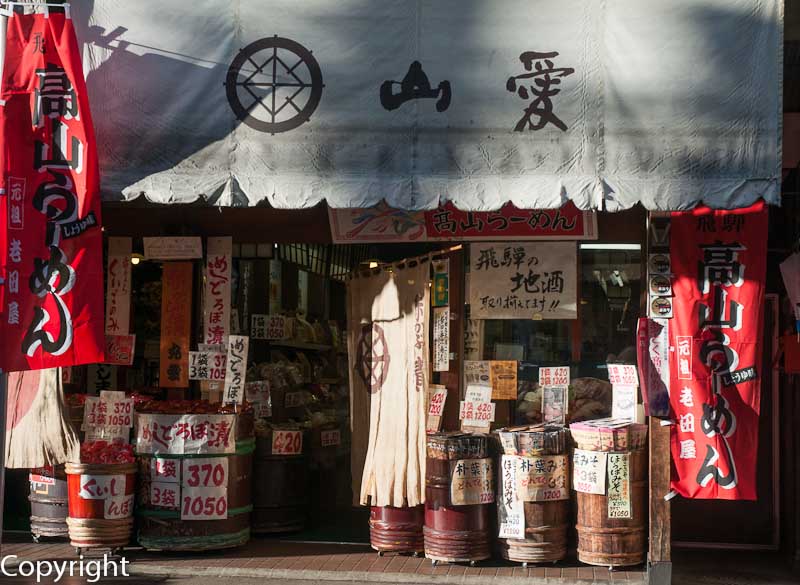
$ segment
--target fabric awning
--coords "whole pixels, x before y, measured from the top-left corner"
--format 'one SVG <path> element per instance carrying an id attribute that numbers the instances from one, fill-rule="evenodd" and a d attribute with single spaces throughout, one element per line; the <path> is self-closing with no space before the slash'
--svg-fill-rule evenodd
<path id="1" fill-rule="evenodd" d="M 580 209 L 625 209 L 639 202 L 649 209 L 686 209 L 702 203 L 718 208 L 742 207 L 761 197 L 773 205 L 779 202 L 783 2 L 779 0 L 628 0 L 588 1 L 382 0 L 263 0 L 172 2 L 149 0 L 76 0 L 71 10 L 84 51 L 89 93 L 96 126 L 105 198 L 116 200 L 144 196 L 158 203 L 185 203 L 202 198 L 218 206 L 249 206 L 265 200 L 276 208 L 307 208 L 325 199 L 330 207 L 368 207 L 385 200 L 392 208 L 432 209 L 449 200 L 462 210 L 496 210 L 509 201 L 520 208 L 554 208 L 571 199 Z"/>

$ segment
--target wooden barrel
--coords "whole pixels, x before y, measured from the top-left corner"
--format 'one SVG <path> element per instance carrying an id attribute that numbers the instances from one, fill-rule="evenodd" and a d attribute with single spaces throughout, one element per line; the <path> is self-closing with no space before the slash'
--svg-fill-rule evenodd
<path id="1" fill-rule="evenodd" d="M 524 539 L 498 538 L 499 555 L 508 560 L 525 563 L 555 562 L 566 557 L 568 532 L 570 520 L 569 471 L 567 448 L 567 431 L 562 427 L 538 425 L 524 430 L 502 432 L 510 437 L 504 437 L 503 444 L 506 461 L 501 461 L 500 485 L 498 491 L 499 499 L 506 493 L 513 493 L 524 500 L 522 506 L 524 521 Z M 543 498 L 537 501 L 526 501 L 529 496 L 520 494 L 518 486 L 504 486 L 503 463 L 517 466 L 517 473 L 522 473 L 522 461 L 529 471 L 527 479 L 542 480 L 538 487 L 527 490 L 531 497 Z"/>
<path id="2" fill-rule="evenodd" d="M 371 506 L 369 523 L 371 548 L 380 552 L 415 553 L 420 553 L 424 551 L 423 534 L 423 527 L 425 514 L 423 505 L 412 507 Z"/>
<path id="3" fill-rule="evenodd" d="M 631 501 L 631 519 L 608 518 L 608 498 L 604 495 L 577 492 L 577 554 L 580 561 L 588 564 L 613 567 L 638 565 L 644 562 L 646 549 L 646 520 L 648 512 L 647 499 L 647 453 L 645 449 L 630 451 L 630 462 L 629 466 Z"/>
<path id="4" fill-rule="evenodd" d="M 121 548 L 129 543 L 133 526 L 134 493 L 136 481 L 136 464 L 100 464 L 66 463 L 65 468 L 67 477 L 68 499 L 68 513 L 67 524 L 71 545 L 79 549 L 90 548 Z"/>
<path id="5" fill-rule="evenodd" d="M 490 558 L 490 502 L 461 504 L 461 496 L 454 504 L 451 495 L 459 493 L 460 487 L 452 485 L 454 478 L 463 485 L 466 472 L 470 481 L 476 480 L 476 473 L 488 473 L 489 484 L 485 491 L 493 493 L 493 480 L 492 461 L 489 457 L 489 443 L 487 435 L 453 432 L 429 435 L 427 441 L 425 521 L 423 532 L 425 556 L 435 561 L 452 562 L 473 562 Z"/>
<path id="6" fill-rule="evenodd" d="M 210 453 L 194 454 L 137 454 L 140 477 L 137 495 L 138 541 L 143 547 L 152 550 L 177 551 L 200 551 L 230 548 L 245 545 L 250 538 L 250 518 L 252 510 L 252 474 L 255 445 L 252 413 L 245 412 L 235 416 L 235 452 L 227 454 Z M 173 464 L 178 477 L 175 483 L 164 483 L 163 468 Z M 202 495 L 212 493 L 216 494 L 213 499 Z M 207 520 L 203 517 L 208 510 L 212 510 Z M 193 483 L 198 489 L 189 492 Z M 224 486 L 225 492 L 218 491 Z"/>
<path id="7" fill-rule="evenodd" d="M 300 453 L 287 454 L 279 444 L 276 450 L 273 438 L 274 430 L 256 438 L 256 449 L 253 488 L 254 492 L 252 529 L 254 533 L 264 534 L 293 532 L 302 530 L 306 522 L 308 500 L 307 493 L 307 478 L 308 458 L 303 452 L 303 432 L 298 429 L 285 429 L 300 432 L 301 442 L 299 449 L 289 449 Z"/>
<path id="8" fill-rule="evenodd" d="M 31 507 L 31 513 L 30 520 L 33 539 L 38 542 L 40 537 L 65 537 L 69 534 L 66 521 L 68 514 L 68 492 L 66 474 L 63 465 L 32 469 L 29 474 L 30 490 L 29 499 Z"/>

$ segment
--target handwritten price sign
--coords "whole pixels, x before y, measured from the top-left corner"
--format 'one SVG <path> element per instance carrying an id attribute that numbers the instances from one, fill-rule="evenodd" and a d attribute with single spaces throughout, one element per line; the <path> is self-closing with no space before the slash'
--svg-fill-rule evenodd
<path id="1" fill-rule="evenodd" d="M 483 402 L 460 401 L 460 418 L 466 424 L 479 424 L 494 421 L 495 417 L 495 411 L 496 407 L 495 403 Z"/>
<path id="2" fill-rule="evenodd" d="M 272 455 L 294 455 L 302 453 L 302 445 L 303 441 L 302 432 L 298 430 L 273 430 L 272 441 Z"/>
<path id="3" fill-rule="evenodd" d="M 431 397 L 428 412 L 429 416 L 442 416 L 443 410 L 447 395 L 447 388 L 437 388 Z"/>
<path id="4" fill-rule="evenodd" d="M 639 383 L 636 366 L 632 365 L 612 364 L 607 364 L 609 380 L 612 385 L 617 385 L 634 386 L 638 387 Z"/>
<path id="5" fill-rule="evenodd" d="M 281 315 L 269 315 L 267 320 L 265 338 L 269 340 L 282 340 L 288 337 L 287 326 L 288 319 Z"/>
<path id="6" fill-rule="evenodd" d="M 227 458 L 210 458 L 184 459 L 182 463 L 182 487 L 196 487 L 227 487 L 228 481 L 228 462 Z"/>
<path id="7" fill-rule="evenodd" d="M 94 500 L 103 500 L 124 495 L 126 479 L 124 475 L 100 475 L 96 476 L 84 474 L 81 474 L 79 496 L 81 499 Z"/>
<path id="8" fill-rule="evenodd" d="M 325 430 L 321 431 L 321 447 L 327 447 L 338 446 L 341 442 L 341 435 L 339 429 L 334 429 L 332 430 Z"/>
<path id="9" fill-rule="evenodd" d="M 284 408 L 293 408 L 305 405 L 305 394 L 302 390 L 297 392 L 286 392 L 284 400 Z"/>
<path id="10" fill-rule="evenodd" d="M 562 366 L 558 367 L 545 367 L 539 368 L 539 386 L 568 386 L 570 382 L 570 370 L 568 366 Z"/>
<path id="11" fill-rule="evenodd" d="M 133 512 L 133 501 L 134 497 L 132 493 L 131 495 L 116 497 L 106 499 L 104 503 L 104 519 L 118 519 L 131 517 Z"/>
<path id="12" fill-rule="evenodd" d="M 176 484 L 157 481 L 150 482 L 150 505 L 155 507 L 175 509 L 179 508 L 180 496 L 180 487 Z"/>
<path id="13" fill-rule="evenodd" d="M 181 520 L 217 520 L 227 518 L 228 504 L 227 493 L 227 489 L 214 487 L 209 488 L 197 487 L 188 487 L 182 489 Z"/>

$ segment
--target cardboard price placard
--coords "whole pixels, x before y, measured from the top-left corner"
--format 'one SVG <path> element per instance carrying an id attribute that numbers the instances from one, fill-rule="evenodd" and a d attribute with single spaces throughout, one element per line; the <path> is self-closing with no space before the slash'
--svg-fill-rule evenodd
<path id="1" fill-rule="evenodd" d="M 503 361 L 494 360 L 489 362 L 490 384 L 492 388 L 492 400 L 516 400 L 517 396 L 517 362 L 509 360 Z"/>
<path id="2" fill-rule="evenodd" d="M 224 457 L 213 457 L 211 458 L 192 458 L 182 460 L 181 483 L 182 487 L 200 488 L 219 487 L 227 487 L 228 483 L 228 459 Z"/>
<path id="3" fill-rule="evenodd" d="M 138 454 L 227 454 L 235 452 L 235 443 L 233 430 L 235 422 L 235 414 L 151 414 L 139 413 L 135 418 L 135 447 Z"/>
<path id="4" fill-rule="evenodd" d="M 247 401 L 254 405 L 256 418 L 267 418 L 272 416 L 270 384 L 267 380 L 259 380 L 245 383 L 245 396 Z"/>
<path id="5" fill-rule="evenodd" d="M 452 465 L 450 497 L 452 505 L 474 505 L 494 502 L 494 479 L 492 458 L 476 459 L 457 460 Z"/>
<path id="6" fill-rule="evenodd" d="M 302 453 L 303 441 L 303 436 L 302 431 L 296 430 L 272 430 L 272 448 L 271 450 L 273 455 L 296 455 Z"/>
<path id="7" fill-rule="evenodd" d="M 86 500 L 104 500 L 110 498 L 124 495 L 126 483 L 126 476 L 121 474 L 113 475 L 102 475 L 80 474 L 79 497 Z"/>
<path id="8" fill-rule="evenodd" d="M 330 447 L 337 446 L 341 444 L 341 434 L 339 429 L 334 429 L 330 430 L 322 430 L 320 434 L 321 447 Z"/>
<path id="9" fill-rule="evenodd" d="M 577 491 L 584 493 L 603 495 L 606 493 L 606 482 L 607 452 L 587 451 L 575 448 L 573 458 L 573 488 Z"/>
<path id="10" fill-rule="evenodd" d="M 638 397 L 638 391 L 636 386 L 628 385 L 616 384 L 612 386 L 612 418 L 628 420 L 632 422 L 636 421 Z"/>
<path id="11" fill-rule="evenodd" d="M 282 315 L 269 315 L 266 326 L 265 340 L 282 340 L 290 337 L 290 319 Z"/>
<path id="12" fill-rule="evenodd" d="M 128 366 L 133 365 L 136 335 L 119 335 L 105 334 L 105 359 L 104 363 L 108 364 Z"/>
<path id="13" fill-rule="evenodd" d="M 223 394 L 223 404 L 241 404 L 244 397 L 244 386 L 248 355 L 249 338 L 245 336 L 230 335 L 228 339 L 228 344 L 226 360 L 225 383 Z"/>
<path id="14" fill-rule="evenodd" d="M 436 385 L 430 384 L 428 390 L 428 415 L 426 421 L 426 432 L 437 432 L 440 430 L 444 407 L 447 397 L 447 388 L 442 385 Z"/>
<path id="15" fill-rule="evenodd" d="M 181 491 L 181 520 L 213 520 L 226 519 L 228 508 L 227 487 L 184 487 Z"/>
<path id="16" fill-rule="evenodd" d="M 630 485 L 630 453 L 608 453 L 608 494 L 607 509 L 609 518 L 628 519 L 632 517 Z"/>
<path id="17" fill-rule="evenodd" d="M 449 307 L 436 307 L 433 311 L 433 371 L 440 372 L 449 370 L 450 328 L 450 314 Z"/>
<path id="18" fill-rule="evenodd" d="M 436 386 L 433 390 L 430 400 L 428 410 L 428 415 L 431 416 L 441 417 L 443 413 L 443 409 L 447 398 L 447 388 L 443 386 Z"/>
<path id="19" fill-rule="evenodd" d="M 133 509 L 134 495 L 131 494 L 107 498 L 104 502 L 104 519 L 119 519 L 132 517 Z"/>
<path id="20" fill-rule="evenodd" d="M 461 401 L 459 418 L 463 421 L 465 425 L 474 426 L 488 426 L 490 422 L 494 421 L 496 405 L 493 403 L 466 401 Z"/>
<path id="21" fill-rule="evenodd" d="M 568 402 L 568 386 L 561 385 L 557 386 L 542 386 L 542 409 L 543 423 L 565 426 L 567 416 Z"/>
<path id="22" fill-rule="evenodd" d="M 189 351 L 189 380 L 201 380 L 223 382 L 225 379 L 227 353 L 212 351 Z"/>
<path id="23" fill-rule="evenodd" d="M 608 374 L 609 380 L 612 385 L 621 385 L 634 386 L 638 387 L 639 383 L 636 365 L 616 364 L 607 364 Z"/>
<path id="24" fill-rule="evenodd" d="M 151 480 L 154 482 L 173 483 L 180 484 L 180 472 L 181 468 L 180 464 L 181 460 L 177 459 L 157 458 L 151 458 L 150 465 Z"/>
<path id="25" fill-rule="evenodd" d="M 517 486 L 519 466 L 516 457 L 510 456 L 501 456 L 498 497 L 498 522 L 499 528 L 498 537 L 503 538 L 523 539 L 525 535 L 525 518 L 523 501 L 520 500 Z"/>
<path id="26" fill-rule="evenodd" d="M 82 428 L 86 433 L 87 440 L 106 440 L 123 439 L 127 444 L 130 434 L 130 430 L 133 425 L 133 399 L 125 398 L 124 392 L 113 392 L 103 391 L 100 397 L 90 397 L 86 399 L 84 410 L 84 416 Z"/>
<path id="27" fill-rule="evenodd" d="M 304 405 L 306 401 L 306 393 L 303 391 L 299 391 L 295 392 L 287 392 L 284 397 L 284 408 L 296 408 Z"/>
<path id="28" fill-rule="evenodd" d="M 483 360 L 468 360 L 464 362 L 464 377 L 466 385 L 475 385 L 490 386 L 491 384 L 489 361 Z"/>
<path id="29" fill-rule="evenodd" d="M 180 502 L 180 484 L 161 481 L 150 481 L 149 500 L 151 506 L 170 509 L 178 509 Z"/>
<path id="30" fill-rule="evenodd" d="M 516 490 L 520 500 L 530 502 L 564 500 L 569 498 L 568 468 L 569 469 L 567 454 L 537 457 L 514 457 L 518 469 L 516 473 Z M 503 458 L 509 457 L 504 454 Z"/>
<path id="31" fill-rule="evenodd" d="M 251 314 L 250 337 L 252 339 L 258 339 L 262 340 L 267 339 L 267 328 L 269 315 L 263 314 Z"/>
<path id="32" fill-rule="evenodd" d="M 539 368 L 539 386 L 568 386 L 570 383 L 570 370 L 569 366 L 561 366 L 557 367 L 543 367 Z"/>
<path id="33" fill-rule="evenodd" d="M 460 412 L 459 416 L 462 430 L 476 430 L 480 432 L 488 432 L 491 422 L 495 417 L 495 404 L 490 402 L 492 391 L 491 387 L 480 385 L 468 385 L 465 394 L 465 400 L 460 402 Z"/>

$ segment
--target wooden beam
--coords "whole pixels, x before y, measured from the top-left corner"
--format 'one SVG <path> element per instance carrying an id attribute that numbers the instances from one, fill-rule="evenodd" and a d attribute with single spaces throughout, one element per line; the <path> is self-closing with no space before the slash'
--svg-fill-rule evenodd
<path id="1" fill-rule="evenodd" d="M 652 585 L 668 585 L 671 581 L 671 526 L 670 503 L 664 499 L 670 489 L 670 426 L 662 426 L 659 419 L 650 416 L 649 423 L 649 540 L 648 565 L 648 582 Z"/>
<path id="2" fill-rule="evenodd" d="M 663 499 L 670 492 L 671 461 L 670 442 L 670 426 L 661 426 L 661 419 L 650 416 L 648 434 L 649 440 L 649 512 L 648 581 L 649 585 L 670 585 L 672 572 L 671 553 L 671 518 L 670 501 Z M 644 316 L 648 314 L 649 297 L 647 291 L 647 258 L 648 246 L 644 246 L 641 258 L 641 279 L 640 314 Z M 650 218 L 648 215 L 643 236 L 644 242 L 649 242 Z"/>

